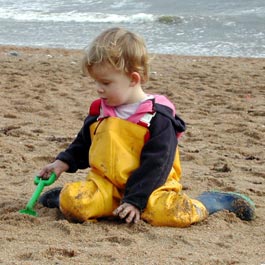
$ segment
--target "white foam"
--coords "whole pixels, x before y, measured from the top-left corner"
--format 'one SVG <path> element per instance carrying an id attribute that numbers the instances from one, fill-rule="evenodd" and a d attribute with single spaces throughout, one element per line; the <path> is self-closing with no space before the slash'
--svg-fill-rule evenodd
<path id="1" fill-rule="evenodd" d="M 90 12 L 82 13 L 74 11 L 61 13 L 47 13 L 29 10 L 24 12 L 19 12 L 16 10 L 9 10 L 0 8 L 0 18 L 5 19 L 10 19 L 18 21 L 42 21 L 49 22 L 47 21 L 62 22 L 78 22 L 101 23 L 143 23 L 152 22 L 155 20 L 155 16 L 151 14 L 141 13 L 131 15 L 127 15 L 111 14 Z"/>
<path id="2" fill-rule="evenodd" d="M 151 2 L 149 3 L 139 2 L 135 3 L 135 1 L 131 0 L 119 0 L 115 1 L 112 1 L 114 2 L 110 4 L 110 8 L 113 9 L 117 9 L 117 10 L 125 8 L 125 9 L 129 9 L 132 8 L 134 9 L 137 5 L 137 9 L 142 10 L 146 8 L 151 7 L 149 6 L 153 4 Z"/>

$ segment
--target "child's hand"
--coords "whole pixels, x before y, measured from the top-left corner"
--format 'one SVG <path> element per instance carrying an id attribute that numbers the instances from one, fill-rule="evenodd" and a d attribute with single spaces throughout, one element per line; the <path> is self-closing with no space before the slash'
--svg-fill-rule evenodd
<path id="1" fill-rule="evenodd" d="M 68 170 L 69 167 L 68 164 L 67 164 L 60 160 L 55 160 L 54 162 L 47 165 L 39 172 L 38 176 L 42 178 L 43 179 L 49 179 L 50 176 L 53 171 L 56 174 L 57 178 L 58 179 L 60 175 L 64 172 Z"/>
<path id="2" fill-rule="evenodd" d="M 115 216 L 119 216 L 122 219 L 126 218 L 125 219 L 128 224 L 129 223 L 133 222 L 136 223 L 140 220 L 140 210 L 136 207 L 131 204 L 127 203 L 123 203 L 117 208 L 113 211 L 113 213 Z"/>

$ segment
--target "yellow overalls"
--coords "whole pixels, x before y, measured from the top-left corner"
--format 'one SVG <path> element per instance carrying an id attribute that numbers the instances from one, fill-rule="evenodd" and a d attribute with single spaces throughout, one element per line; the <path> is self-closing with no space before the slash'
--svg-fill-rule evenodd
<path id="1" fill-rule="evenodd" d="M 148 132 L 147 128 L 119 118 L 114 117 L 110 117 L 97 122 L 90 126 L 90 131 L 92 143 L 89 152 L 89 160 L 91 168 L 87 176 L 86 180 L 66 184 L 63 188 L 60 194 L 60 209 L 67 219 L 83 222 L 100 217 L 113 216 L 112 211 L 119 206 L 121 201 L 127 180 L 133 171 L 139 167 L 140 163 L 140 156 L 144 143 L 145 136 Z M 166 226 L 185 227 L 202 220 L 206 218 L 208 214 L 204 206 L 199 201 L 191 199 L 181 192 L 182 186 L 179 182 L 181 174 L 181 170 L 179 158 L 179 153 L 177 149 L 173 166 L 165 184 L 152 192 L 148 200 L 147 206 L 142 213 L 141 218 L 151 224 L 157 226 Z"/>

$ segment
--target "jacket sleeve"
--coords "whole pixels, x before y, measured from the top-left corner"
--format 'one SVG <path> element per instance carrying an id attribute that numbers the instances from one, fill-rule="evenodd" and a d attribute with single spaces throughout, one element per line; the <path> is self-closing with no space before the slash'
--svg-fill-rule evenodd
<path id="1" fill-rule="evenodd" d="M 171 119 L 157 112 L 151 123 L 149 128 L 150 132 L 150 138 L 144 146 L 142 150 L 140 161 L 140 167 L 132 173 L 127 182 L 124 196 L 122 202 L 130 203 L 142 210 L 145 208 L 149 197 L 154 190 L 165 183 L 174 161 L 178 141 L 176 135 L 176 127 Z"/>
<path id="2" fill-rule="evenodd" d="M 90 133 L 89 128 L 92 123 L 96 121 L 97 117 L 95 116 L 87 116 L 84 122 L 83 126 L 76 137 L 66 150 L 58 154 L 56 158 L 68 164 L 69 168 L 67 172 L 71 173 L 75 172 L 79 169 L 84 169 L 88 167 L 89 167 L 89 160 L 88 156 L 89 150 L 91 143 Z"/>

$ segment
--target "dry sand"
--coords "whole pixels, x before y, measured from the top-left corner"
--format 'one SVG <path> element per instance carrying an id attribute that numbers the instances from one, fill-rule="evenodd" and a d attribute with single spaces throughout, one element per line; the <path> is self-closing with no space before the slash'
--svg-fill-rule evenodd
<path id="1" fill-rule="evenodd" d="M 192 264 L 201 265 L 232 264 L 265 265 L 265 164 L 265 59 L 206 57 L 183 57 L 168 55 L 155 55 L 152 66 L 152 80 L 145 86 L 146 92 L 161 93 L 167 96 L 176 104 L 178 114 L 187 122 L 187 130 L 180 143 L 183 172 L 182 182 L 186 193 L 193 197 L 206 190 L 215 189 L 241 192 L 251 197 L 256 205 L 256 219 L 251 222 L 240 221 L 233 213 L 220 212 L 211 216 L 203 222 L 187 228 L 153 227 L 143 222 L 136 225 L 131 225 L 106 220 L 93 223 L 75 224 L 67 222 L 56 209 L 48 209 L 35 205 L 39 218 L 20 214 L 18 210 L 24 208 L 35 189 L 33 182 L 34 177 L 45 164 L 52 161 L 58 152 L 66 148 L 81 127 L 91 101 L 97 97 L 92 81 L 82 75 L 80 68 L 81 51 L 49 49 L 37 49 L 0 46 L 0 118 L 0 188 L 1 192 L 0 217 L 0 264 Z M 67 181 L 85 178 L 87 170 L 83 170 L 75 174 L 64 174 L 53 186 L 61 185 Z"/>

